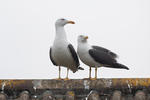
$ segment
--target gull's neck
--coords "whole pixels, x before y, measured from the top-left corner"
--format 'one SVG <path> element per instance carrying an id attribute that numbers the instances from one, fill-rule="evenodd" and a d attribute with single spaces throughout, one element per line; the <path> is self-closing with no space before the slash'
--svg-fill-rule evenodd
<path id="1" fill-rule="evenodd" d="M 63 40 L 67 40 L 66 31 L 65 33 L 64 26 L 57 26 L 56 24 L 56 34 L 55 38 L 58 39 Z"/>
<path id="2" fill-rule="evenodd" d="M 83 42 L 85 43 L 79 42 L 78 43 L 78 47 L 85 48 L 90 48 L 91 47 L 89 43 L 88 45 L 88 42 Z"/>

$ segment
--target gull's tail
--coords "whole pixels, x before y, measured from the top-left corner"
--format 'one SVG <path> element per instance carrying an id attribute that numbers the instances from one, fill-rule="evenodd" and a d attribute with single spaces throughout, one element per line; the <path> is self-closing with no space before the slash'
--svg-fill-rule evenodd
<path id="1" fill-rule="evenodd" d="M 80 70 L 84 70 L 84 68 L 80 67 L 77 68 Z"/>
<path id="2" fill-rule="evenodd" d="M 79 70 L 84 70 L 84 68 L 80 67 L 79 67 L 75 69 L 71 69 L 73 73 L 74 73 Z"/>

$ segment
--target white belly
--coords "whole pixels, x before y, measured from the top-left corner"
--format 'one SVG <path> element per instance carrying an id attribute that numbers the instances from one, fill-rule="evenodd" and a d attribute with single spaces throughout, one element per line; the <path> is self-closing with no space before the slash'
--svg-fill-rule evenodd
<path id="1" fill-rule="evenodd" d="M 62 44 L 61 45 L 59 44 L 60 45 L 56 44 L 52 47 L 52 55 L 54 59 L 54 60 L 58 66 L 61 66 L 71 68 L 69 69 L 74 70 L 76 69 L 73 69 L 77 67 L 74 65 L 76 65 L 72 56 L 69 50 L 68 45 L 69 44 L 66 43 Z"/>

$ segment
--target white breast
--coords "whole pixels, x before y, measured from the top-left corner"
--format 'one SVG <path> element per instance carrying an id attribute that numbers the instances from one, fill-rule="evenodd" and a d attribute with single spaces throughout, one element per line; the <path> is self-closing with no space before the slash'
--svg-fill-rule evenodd
<path id="1" fill-rule="evenodd" d="M 62 42 L 60 39 L 59 41 L 55 41 L 53 46 L 52 49 L 52 53 L 54 60 L 57 64 L 59 66 L 70 67 L 75 66 L 75 63 L 70 52 L 68 48 L 69 43 L 66 41 L 62 40 Z"/>
<path id="2" fill-rule="evenodd" d="M 78 48 L 77 52 L 82 62 L 87 65 L 93 67 L 101 65 L 100 64 L 94 61 L 94 60 L 89 54 L 89 49 L 91 49 L 91 46 L 86 44 L 81 44 L 77 46 L 79 47 Z"/>

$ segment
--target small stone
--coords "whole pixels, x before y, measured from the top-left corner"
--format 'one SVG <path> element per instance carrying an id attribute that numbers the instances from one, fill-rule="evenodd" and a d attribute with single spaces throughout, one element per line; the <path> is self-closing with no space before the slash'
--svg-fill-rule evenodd
<path id="1" fill-rule="evenodd" d="M 55 99 L 51 91 L 48 90 L 44 92 L 42 96 L 42 100 L 55 100 Z"/>
<path id="2" fill-rule="evenodd" d="M 121 100 L 121 92 L 117 90 L 115 91 L 114 92 L 112 96 L 112 100 Z"/>
<path id="3" fill-rule="evenodd" d="M 144 92 L 140 90 L 138 91 L 137 91 L 135 95 L 134 100 L 146 100 L 146 96 Z"/>
<path id="4" fill-rule="evenodd" d="M 67 91 L 65 100 L 75 100 L 75 95 L 74 91 Z"/>
<path id="5" fill-rule="evenodd" d="M 97 91 L 91 91 L 88 96 L 87 98 L 89 98 L 86 100 L 101 100 Z"/>
<path id="6" fill-rule="evenodd" d="M 20 100 L 29 100 L 29 92 L 28 91 L 24 91 L 19 95 L 21 96 L 17 99 Z"/>
<path id="7" fill-rule="evenodd" d="M 39 100 L 39 97 L 37 95 L 33 95 L 31 100 Z"/>
<path id="8" fill-rule="evenodd" d="M 0 100 L 7 100 L 7 98 L 6 94 L 2 93 L 0 93 Z"/>
<path id="9" fill-rule="evenodd" d="M 58 96 L 60 97 L 56 97 L 56 100 L 63 100 L 63 96 Z"/>
<path id="10" fill-rule="evenodd" d="M 147 95 L 147 100 L 150 100 L 150 94 Z"/>
<path id="11" fill-rule="evenodd" d="M 133 96 L 134 95 L 130 94 L 125 97 L 126 99 L 124 100 L 134 100 Z"/>

